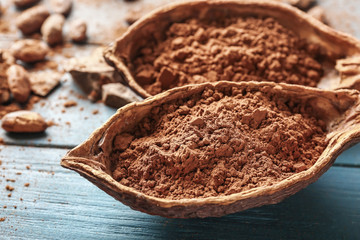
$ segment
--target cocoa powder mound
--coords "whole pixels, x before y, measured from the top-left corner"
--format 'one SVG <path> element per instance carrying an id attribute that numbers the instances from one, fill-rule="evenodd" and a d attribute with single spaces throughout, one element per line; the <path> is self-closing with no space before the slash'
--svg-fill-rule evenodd
<path id="1" fill-rule="evenodd" d="M 326 126 L 324 121 L 313 117 L 313 110 L 300 100 L 278 95 L 270 91 L 258 92 L 234 88 L 222 91 L 207 89 L 190 99 L 179 100 L 153 108 L 150 115 L 142 120 L 132 132 L 122 133 L 116 136 L 114 140 L 114 150 L 111 155 L 111 159 L 113 166 L 113 178 L 122 184 L 136 189 L 148 195 L 169 199 L 200 198 L 233 194 L 257 187 L 272 185 L 297 173 L 309 169 L 317 160 L 326 146 Z"/>
<path id="2" fill-rule="evenodd" d="M 149 39 L 146 45 L 141 49 L 130 67 L 137 82 L 148 92 L 153 95 L 174 87 L 209 81 L 212 82 L 221 80 L 236 81 L 266 81 L 290 83 L 315 87 L 323 75 L 323 70 L 319 61 L 322 57 L 318 45 L 307 43 L 272 18 L 234 18 L 216 19 L 215 21 L 192 19 L 182 23 L 173 23 L 168 29 L 164 37 Z"/>

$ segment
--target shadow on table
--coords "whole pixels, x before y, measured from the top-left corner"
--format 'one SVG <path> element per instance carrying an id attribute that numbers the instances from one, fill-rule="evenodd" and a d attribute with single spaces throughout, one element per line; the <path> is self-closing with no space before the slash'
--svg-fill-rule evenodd
<path id="1" fill-rule="evenodd" d="M 8 133 L 10 132 L 6 133 L 6 137 L 10 138 L 14 140 L 26 141 L 39 139 L 44 138 L 46 138 L 48 136 L 46 132 L 36 133 Z"/>

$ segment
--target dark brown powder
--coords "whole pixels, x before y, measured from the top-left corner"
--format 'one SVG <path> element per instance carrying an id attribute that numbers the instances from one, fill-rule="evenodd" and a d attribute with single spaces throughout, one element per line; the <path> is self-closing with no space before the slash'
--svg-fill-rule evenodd
<path id="1" fill-rule="evenodd" d="M 170 88 L 194 83 L 211 82 L 222 80 L 238 81 L 264 81 L 283 82 L 311 86 L 316 86 L 323 74 L 323 70 L 318 61 L 321 57 L 319 47 L 313 44 L 309 44 L 297 37 L 294 33 L 271 18 L 264 19 L 248 17 L 249 18 L 239 18 L 217 19 L 213 21 L 190 19 L 183 23 L 173 23 L 168 29 L 164 38 L 150 39 L 147 44 L 139 50 L 138 56 L 134 59 L 132 69 L 136 80 L 145 90 L 154 95 Z"/>
<path id="2" fill-rule="evenodd" d="M 312 109 L 299 100 L 269 92 L 256 92 L 252 90 L 241 90 L 234 88 L 228 90 L 220 91 L 208 89 L 190 99 L 185 99 L 155 107 L 151 111 L 151 115 L 143 119 L 137 126 L 134 131 L 117 135 L 114 141 L 114 151 L 111 157 L 114 166 L 113 177 L 122 184 L 136 189 L 144 193 L 157 197 L 175 199 L 227 195 L 262 186 L 269 186 L 311 167 L 317 160 L 323 151 L 326 144 L 325 137 L 326 127 L 323 121 L 312 117 Z"/>

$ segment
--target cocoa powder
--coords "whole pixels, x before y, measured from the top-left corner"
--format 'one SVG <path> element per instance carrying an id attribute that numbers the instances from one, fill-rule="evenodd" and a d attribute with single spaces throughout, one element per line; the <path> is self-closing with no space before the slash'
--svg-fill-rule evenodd
<path id="1" fill-rule="evenodd" d="M 245 18 L 235 18 L 208 20 L 191 19 L 181 23 L 173 23 L 162 38 L 157 35 L 147 41 L 146 45 L 140 49 L 131 66 L 135 80 L 148 92 L 153 95 L 164 91 L 169 88 L 208 81 L 212 82 L 221 80 L 236 81 L 264 81 L 283 82 L 311 86 L 316 86 L 323 74 L 323 70 L 319 62 L 321 55 L 319 47 L 299 38 L 291 31 L 272 18 L 258 18 L 249 17 Z"/>
<path id="2" fill-rule="evenodd" d="M 152 108 L 150 115 L 145 117 L 131 132 L 122 133 L 116 136 L 113 143 L 114 150 L 110 156 L 113 166 L 113 178 L 122 184 L 136 189 L 148 195 L 169 199 L 200 198 L 232 194 L 258 187 L 272 185 L 297 173 L 309 169 L 317 160 L 326 146 L 326 126 L 323 120 L 314 117 L 314 110 L 302 100 L 265 90 L 259 91 L 233 88 L 221 91 L 206 89 L 200 94 Z"/>

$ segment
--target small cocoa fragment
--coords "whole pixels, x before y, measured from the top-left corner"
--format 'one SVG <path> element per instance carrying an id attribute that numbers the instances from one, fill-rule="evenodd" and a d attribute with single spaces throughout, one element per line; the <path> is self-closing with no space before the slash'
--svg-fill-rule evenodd
<path id="1" fill-rule="evenodd" d="M 151 66 L 150 67 L 141 69 L 136 75 L 136 79 L 139 84 L 144 85 L 151 84 L 153 81 L 153 70 Z"/>
<path id="2" fill-rule="evenodd" d="M 77 19 L 73 21 L 72 21 L 70 25 L 69 31 L 69 35 L 72 41 L 77 42 L 83 42 L 86 40 L 87 36 L 86 31 L 87 33 L 87 25 L 85 21 L 81 19 Z"/>
<path id="3" fill-rule="evenodd" d="M 30 133 L 41 132 L 45 131 L 47 127 L 47 123 L 46 122 L 40 114 L 34 112 L 28 111 L 18 111 L 7 114 L 3 117 L 2 122 L 2 128 L 7 131 L 10 132 L 17 132 Z"/>
<path id="4" fill-rule="evenodd" d="M 301 172 L 307 169 L 306 165 L 302 162 L 298 162 L 294 164 L 293 167 L 294 168 L 296 172 Z"/>
<path id="5" fill-rule="evenodd" d="M 51 0 L 50 2 L 51 10 L 55 13 L 61 14 L 65 16 L 69 14 L 72 7 L 72 0 Z"/>
<path id="6" fill-rule="evenodd" d="M 125 133 L 116 136 L 114 142 L 114 149 L 122 151 L 126 150 L 134 138 L 134 137 L 135 136 Z"/>
<path id="7" fill-rule="evenodd" d="M 47 17 L 50 15 L 49 12 L 45 6 L 39 5 L 41 6 L 35 6 L 26 10 L 19 15 L 16 19 L 16 26 L 21 30 L 23 34 L 27 35 L 35 32 L 39 30 L 40 30 L 41 26 Z"/>
<path id="8" fill-rule="evenodd" d="M 41 41 L 40 40 L 30 39 L 23 39 L 25 40 L 20 40 L 16 42 L 11 46 L 10 50 L 15 58 L 22 61 L 30 63 L 44 60 L 49 51 L 49 49 L 47 45 Z"/>
<path id="9" fill-rule="evenodd" d="M 7 75 L 9 88 L 15 100 L 20 103 L 24 103 L 28 100 L 30 93 L 30 86 L 29 77 L 27 71 L 22 67 L 18 65 L 13 65 L 7 69 Z"/>
<path id="10" fill-rule="evenodd" d="M 117 108 L 121 107 L 129 103 L 136 101 L 140 101 L 142 99 L 138 96 L 132 91 L 127 87 L 120 83 L 110 83 L 108 84 L 104 84 L 102 87 L 102 99 L 105 104 L 112 107 Z"/>
<path id="11" fill-rule="evenodd" d="M 70 100 L 64 103 L 64 107 L 68 108 L 71 107 L 77 106 L 77 102 L 73 100 Z"/>
<path id="12" fill-rule="evenodd" d="M 40 1 L 38 0 L 14 0 L 14 3 L 16 7 L 20 8 L 24 8 L 29 7 L 33 5 L 34 5 Z"/>
<path id="13" fill-rule="evenodd" d="M 46 19 L 41 28 L 41 32 L 44 40 L 46 42 L 50 45 L 54 45 L 62 42 L 63 40 L 62 31 L 63 33 L 63 27 L 65 20 L 64 16 L 60 14 L 52 14 L 51 16 Z"/>
<path id="14" fill-rule="evenodd" d="M 159 83 L 160 82 L 163 89 L 168 89 L 175 81 L 177 77 L 175 73 L 169 68 L 165 67 L 163 67 L 160 72 L 158 79 Z"/>
<path id="15" fill-rule="evenodd" d="M 204 120 L 202 118 L 198 117 L 194 118 L 190 123 L 191 125 L 196 126 L 200 126 L 204 125 Z"/>

